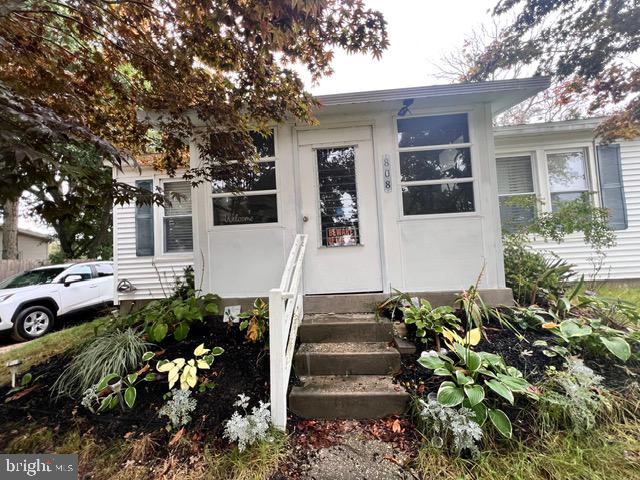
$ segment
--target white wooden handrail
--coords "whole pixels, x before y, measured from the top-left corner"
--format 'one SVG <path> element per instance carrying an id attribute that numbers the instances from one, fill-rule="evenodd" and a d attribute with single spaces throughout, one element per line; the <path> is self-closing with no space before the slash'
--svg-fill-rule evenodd
<path id="1" fill-rule="evenodd" d="M 303 294 L 301 289 L 304 258 L 307 240 L 307 234 L 298 234 L 294 241 L 285 267 L 279 288 L 272 289 L 269 294 L 269 332 L 270 354 L 270 389 L 271 419 L 274 426 L 282 430 L 286 429 L 287 409 L 287 391 L 298 328 L 303 316 Z"/>

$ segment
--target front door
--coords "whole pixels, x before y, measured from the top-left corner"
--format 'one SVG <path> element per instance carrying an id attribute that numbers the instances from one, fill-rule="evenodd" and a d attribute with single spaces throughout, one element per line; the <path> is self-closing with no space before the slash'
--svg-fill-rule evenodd
<path id="1" fill-rule="evenodd" d="M 373 150 L 370 126 L 299 132 L 299 152 L 303 230 L 309 236 L 304 267 L 304 285 L 306 294 L 346 293 L 351 292 L 375 292 L 382 291 L 381 259 L 376 194 L 376 181 Z"/>

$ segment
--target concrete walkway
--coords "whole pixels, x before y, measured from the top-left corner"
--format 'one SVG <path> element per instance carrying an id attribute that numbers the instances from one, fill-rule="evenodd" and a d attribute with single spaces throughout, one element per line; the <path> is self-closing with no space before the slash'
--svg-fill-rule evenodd
<path id="1" fill-rule="evenodd" d="M 404 452 L 395 449 L 391 443 L 378 440 L 365 436 L 360 432 L 355 431 L 343 434 L 340 443 L 319 450 L 316 455 L 309 460 L 309 464 L 305 466 L 302 478 L 308 480 L 399 480 L 419 478 L 409 468 L 404 466 L 409 460 Z"/>

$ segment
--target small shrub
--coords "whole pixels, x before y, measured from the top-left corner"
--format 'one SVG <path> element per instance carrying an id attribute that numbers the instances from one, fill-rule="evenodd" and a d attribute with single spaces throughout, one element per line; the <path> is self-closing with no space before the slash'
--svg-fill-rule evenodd
<path id="1" fill-rule="evenodd" d="M 74 396 L 82 393 L 111 373 L 123 376 L 136 369 L 150 344 L 143 340 L 141 334 L 130 328 L 121 331 L 117 330 L 101 334 L 86 342 L 79 350 L 68 366 L 52 386 L 52 393 L 57 396 L 67 395 Z"/>
<path id="2" fill-rule="evenodd" d="M 194 270 L 192 266 L 188 266 L 184 268 L 182 277 L 177 277 L 173 294 L 172 298 L 176 299 L 180 299 L 187 300 L 189 297 L 194 296 L 195 289 L 195 285 Z"/>
<path id="3" fill-rule="evenodd" d="M 516 234 L 505 234 L 503 238 L 505 275 L 506 286 L 512 289 L 514 298 L 520 305 L 541 304 L 546 304 L 548 295 L 562 296 L 567 283 L 573 275 L 572 265 L 550 254 L 545 254 L 534 250 L 527 245 L 529 241 L 525 236 Z"/>
<path id="4" fill-rule="evenodd" d="M 169 423 L 167 426 L 167 430 L 178 429 L 188 424 L 191 420 L 191 414 L 195 409 L 197 405 L 197 401 L 195 398 L 191 398 L 191 391 L 175 389 L 171 391 L 171 398 L 161 408 L 158 413 L 160 417 L 165 416 L 169 419 Z"/>
<path id="5" fill-rule="evenodd" d="M 249 312 L 241 313 L 240 318 L 242 321 L 239 326 L 240 331 L 247 330 L 246 339 L 252 343 L 261 342 L 266 342 L 267 338 L 269 322 L 269 305 L 260 298 L 256 298 L 253 309 Z"/>
<path id="6" fill-rule="evenodd" d="M 558 371 L 551 366 L 547 371 L 547 378 L 542 384 L 542 393 L 539 400 L 536 416 L 539 429 L 541 433 L 545 434 L 562 429 L 570 430 L 573 434 L 582 435 L 596 428 L 598 415 L 601 410 L 610 406 L 607 391 L 602 385 L 602 377 L 598 376 L 579 359 L 571 358 L 568 362 L 566 370 Z"/>
<path id="7" fill-rule="evenodd" d="M 383 316 L 394 320 L 402 318 L 402 308 L 413 304 L 411 296 L 393 288 L 393 293 L 389 298 L 377 305 L 376 310 L 376 316 Z"/>
<path id="8" fill-rule="evenodd" d="M 250 398 L 241 393 L 238 400 L 233 405 L 240 408 L 244 411 L 244 416 L 237 411 L 235 411 L 230 419 L 225 423 L 224 436 L 232 442 L 237 442 L 240 453 L 245 450 L 247 446 L 259 441 L 265 440 L 270 441 L 269 428 L 271 417 L 269 408 L 271 404 L 260 401 L 258 406 L 253 408 L 251 414 L 247 413 Z"/>
<path id="9" fill-rule="evenodd" d="M 434 309 L 426 299 L 421 299 L 419 306 L 414 305 L 402 308 L 405 323 L 415 325 L 416 329 L 416 337 L 426 344 L 428 342 L 427 333 L 431 334 L 435 343 L 436 350 L 440 350 L 440 339 L 439 335 L 443 333 L 444 329 L 458 329 L 460 326 L 460 321 L 454 313 L 453 308 L 448 306 L 441 306 Z"/>
<path id="10" fill-rule="evenodd" d="M 457 455 L 466 451 L 475 458 L 480 452 L 478 445 L 482 441 L 483 433 L 480 425 L 475 419 L 475 413 L 469 408 L 461 407 L 457 409 L 444 406 L 433 398 L 428 398 L 426 402 L 421 399 L 417 399 L 417 413 L 425 438 L 429 438 L 433 446 L 440 449 L 445 449 Z"/>

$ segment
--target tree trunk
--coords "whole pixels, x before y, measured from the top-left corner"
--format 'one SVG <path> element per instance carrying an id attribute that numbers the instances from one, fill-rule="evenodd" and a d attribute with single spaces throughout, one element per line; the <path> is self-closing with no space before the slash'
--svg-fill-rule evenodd
<path id="1" fill-rule="evenodd" d="M 4 219 L 2 231 L 2 259 L 18 259 L 18 211 L 19 199 L 5 201 L 3 208 L 3 215 Z"/>

